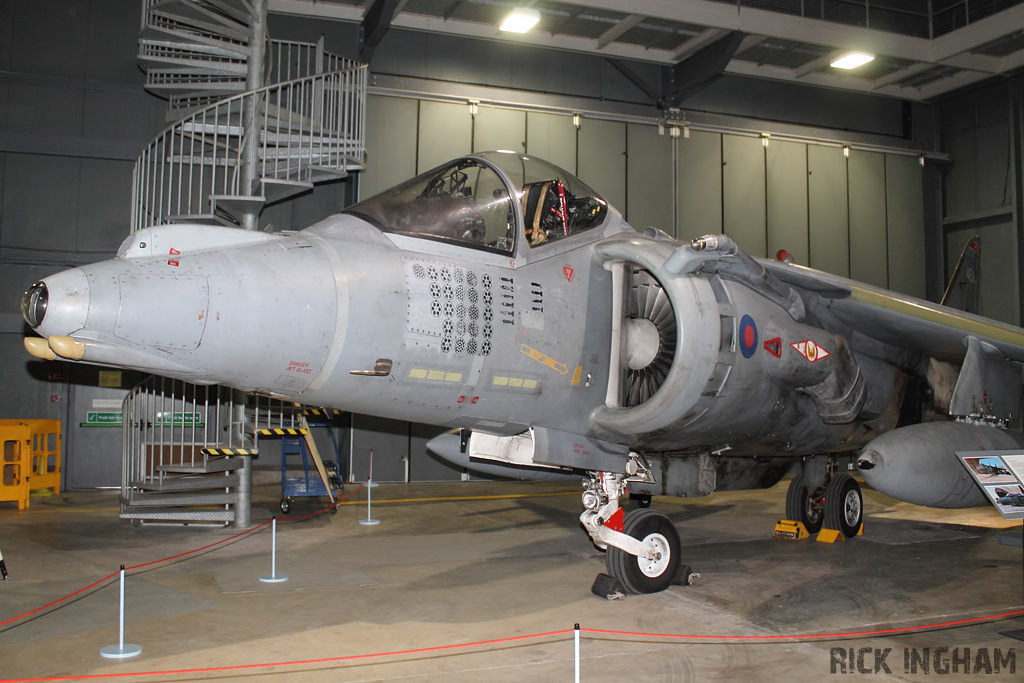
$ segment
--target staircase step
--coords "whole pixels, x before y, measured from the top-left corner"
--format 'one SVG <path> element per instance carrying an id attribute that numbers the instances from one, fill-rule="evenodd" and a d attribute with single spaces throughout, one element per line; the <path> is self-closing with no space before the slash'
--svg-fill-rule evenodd
<path id="1" fill-rule="evenodd" d="M 210 195 L 209 198 L 214 214 L 226 214 L 228 218 L 242 225 L 244 216 L 258 216 L 267 202 L 264 196 L 225 195 Z"/>
<path id="2" fill-rule="evenodd" d="M 166 222 L 174 224 L 179 224 L 183 223 L 205 225 L 212 225 L 224 227 L 238 227 L 238 225 L 233 223 L 218 215 L 207 213 L 199 214 L 180 214 L 170 215 L 165 217 Z"/>
<path id="3" fill-rule="evenodd" d="M 212 80 L 200 81 L 182 78 L 153 81 L 148 81 L 145 85 L 146 90 L 156 95 L 169 97 L 173 95 L 185 94 L 191 97 L 206 97 L 215 96 L 222 97 L 240 93 L 245 91 L 245 80 Z"/>
<path id="4" fill-rule="evenodd" d="M 209 45 L 202 43 L 188 43 L 178 40 L 168 39 L 162 34 L 158 37 L 143 38 L 139 40 L 140 48 L 140 55 L 168 53 L 178 53 L 182 56 L 189 56 L 199 59 L 221 58 L 232 62 L 243 63 L 247 62 L 248 52 L 247 48 L 239 51 L 232 42 L 232 47 Z"/>
<path id="5" fill-rule="evenodd" d="M 247 42 L 239 42 L 203 35 L 170 25 L 157 25 L 147 24 L 140 35 L 140 39 L 171 42 L 178 43 L 184 46 L 204 46 L 208 48 L 217 48 L 222 54 L 247 59 L 250 53 Z"/>
<path id="6" fill-rule="evenodd" d="M 146 54 L 138 56 L 138 61 L 147 71 L 152 70 L 166 71 L 177 68 L 191 69 L 193 73 L 200 76 L 208 74 L 221 78 L 225 76 L 237 75 L 246 76 L 247 66 L 243 63 L 224 60 L 204 59 L 168 52 L 160 54 Z"/>
<path id="7" fill-rule="evenodd" d="M 248 21 L 214 11 L 196 3 L 183 0 L 166 0 L 151 8 L 149 17 L 157 17 L 195 27 L 218 35 L 222 35 L 241 40 L 247 39 Z"/>
<path id="8" fill-rule="evenodd" d="M 266 204 L 271 204 L 311 190 L 313 189 L 313 183 L 304 181 L 281 179 L 269 177 L 264 177 L 260 179 L 263 195 L 266 199 Z"/>
<path id="9" fill-rule="evenodd" d="M 132 509 L 122 510 L 119 516 L 122 519 L 132 519 L 144 521 L 149 520 L 156 521 L 190 523 L 217 522 L 232 522 L 235 518 L 235 510 L 213 509 L 192 510 L 172 507 L 173 508 L 146 508 L 134 510 Z"/>
<path id="10" fill-rule="evenodd" d="M 135 481 L 130 483 L 130 487 L 143 490 L 164 492 L 175 491 L 189 491 L 222 488 L 232 488 L 238 486 L 240 479 L 236 473 L 229 475 L 207 475 L 166 477 L 161 480 L 145 481 Z"/>
<path id="11" fill-rule="evenodd" d="M 216 123 L 201 123 L 194 121 L 187 121 L 181 124 L 180 129 L 185 132 L 202 134 L 207 135 L 230 136 L 241 136 L 244 129 L 241 125 L 236 125 Z"/>
<path id="12" fill-rule="evenodd" d="M 204 506 L 213 505 L 228 505 L 235 504 L 238 499 L 238 494 L 234 492 L 210 492 L 206 493 L 194 492 L 159 492 L 153 493 L 133 492 L 130 497 L 121 496 L 121 504 L 132 507 Z"/>
<path id="13" fill-rule="evenodd" d="M 208 461 L 205 465 L 199 465 L 193 466 L 181 464 L 158 465 L 154 468 L 157 472 L 168 473 L 191 474 L 205 474 L 215 472 L 221 472 L 234 470 L 243 467 L 245 462 L 244 457 L 233 457 L 213 460 Z"/>

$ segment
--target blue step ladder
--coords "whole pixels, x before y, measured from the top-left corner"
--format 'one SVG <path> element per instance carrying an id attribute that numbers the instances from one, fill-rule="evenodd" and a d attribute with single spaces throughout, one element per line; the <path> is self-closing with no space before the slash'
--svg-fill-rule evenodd
<path id="1" fill-rule="evenodd" d="M 310 431 L 311 426 L 303 416 L 301 427 L 258 429 L 255 433 L 261 437 L 271 437 L 278 436 L 282 438 L 281 449 L 282 496 L 280 504 L 281 512 L 286 514 L 290 511 L 292 499 L 296 497 L 309 496 L 326 496 L 334 503 L 334 493 L 342 488 L 337 472 L 337 442 L 331 429 L 331 435 L 335 448 L 336 461 L 328 463 L 335 474 L 332 478 L 328 473 L 328 467 L 321 459 L 312 438 Z M 302 476 L 288 476 L 289 457 L 295 462 L 296 458 L 300 460 L 302 465 Z M 328 425 L 315 422 L 315 426 L 328 426 Z M 310 460 L 315 466 L 311 473 Z"/>

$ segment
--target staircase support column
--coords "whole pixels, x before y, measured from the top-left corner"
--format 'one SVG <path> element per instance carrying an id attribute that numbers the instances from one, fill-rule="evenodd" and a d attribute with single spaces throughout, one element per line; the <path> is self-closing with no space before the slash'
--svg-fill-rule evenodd
<path id="1" fill-rule="evenodd" d="M 239 482 L 236 490 L 237 496 L 237 500 L 235 504 L 233 527 L 242 529 L 251 527 L 251 502 L 252 460 L 252 456 L 242 456 L 244 464 L 237 472 L 239 478 Z"/>
<path id="2" fill-rule="evenodd" d="M 243 123 L 244 131 L 238 194 L 245 196 L 252 196 L 255 185 L 259 143 L 258 126 L 256 120 L 259 114 L 254 96 L 248 96 L 245 100 L 243 115 Z M 252 4 L 254 15 L 250 23 L 249 49 L 250 53 L 247 64 L 246 90 L 253 91 L 263 87 L 266 40 L 267 36 L 266 23 L 266 0 L 254 0 Z M 257 214 L 246 213 L 242 218 L 242 227 L 253 231 L 257 226 Z"/>

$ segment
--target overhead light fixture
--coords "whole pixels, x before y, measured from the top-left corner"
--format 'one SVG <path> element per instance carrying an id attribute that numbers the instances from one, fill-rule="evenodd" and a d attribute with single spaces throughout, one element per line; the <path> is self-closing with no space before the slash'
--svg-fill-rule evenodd
<path id="1" fill-rule="evenodd" d="M 527 8 L 516 8 L 503 22 L 499 30 L 507 32 L 526 33 L 540 21 L 540 14 L 538 10 Z"/>
<path id="2" fill-rule="evenodd" d="M 835 68 L 846 69 L 853 69 L 861 66 L 874 60 L 875 56 L 870 54 L 854 52 L 847 54 L 832 62 L 831 66 Z"/>

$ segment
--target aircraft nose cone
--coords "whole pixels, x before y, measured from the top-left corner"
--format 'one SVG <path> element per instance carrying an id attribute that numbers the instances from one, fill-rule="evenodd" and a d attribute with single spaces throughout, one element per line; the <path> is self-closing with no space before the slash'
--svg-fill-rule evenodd
<path id="1" fill-rule="evenodd" d="M 34 284 L 29 289 L 22 297 L 21 311 L 26 323 L 44 337 L 55 335 L 69 335 L 85 327 L 89 306 L 89 283 L 86 274 L 80 269 L 76 268 L 56 274 Z"/>

